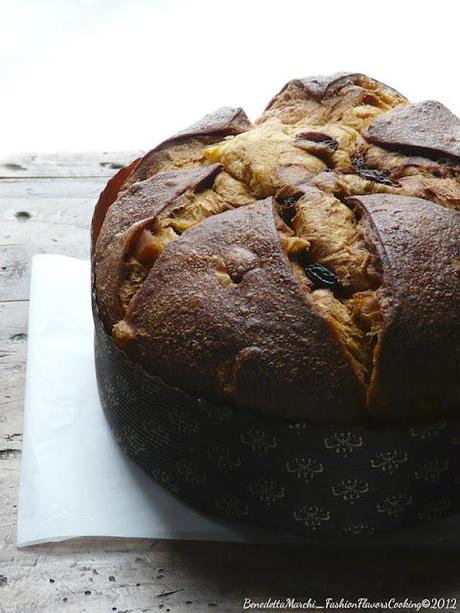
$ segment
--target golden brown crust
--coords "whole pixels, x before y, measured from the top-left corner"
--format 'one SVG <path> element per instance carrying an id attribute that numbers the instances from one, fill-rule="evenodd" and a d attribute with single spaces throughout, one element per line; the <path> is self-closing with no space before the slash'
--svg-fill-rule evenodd
<path id="1" fill-rule="evenodd" d="M 260 119 L 255 123 L 260 123 L 271 117 L 276 116 L 284 123 L 291 124 L 295 123 L 305 116 L 310 116 L 314 123 L 324 121 L 326 117 L 340 120 L 348 108 L 359 106 L 368 106 L 381 107 L 387 109 L 407 101 L 399 92 L 384 84 L 361 73 L 337 73 L 329 76 L 322 75 L 300 79 L 295 79 L 287 83 L 269 103 Z"/>
<path id="2" fill-rule="evenodd" d="M 107 212 L 110 207 L 116 199 L 120 191 L 126 182 L 140 162 L 140 157 L 125 167 L 121 168 L 108 182 L 106 186 L 100 195 L 93 214 L 91 228 L 91 253 L 93 254 L 95 246 Z"/>
<path id="3" fill-rule="evenodd" d="M 153 222 L 158 214 L 168 206 L 180 206 L 189 191 L 198 191 L 209 185 L 220 170 L 219 164 L 178 172 L 160 173 L 145 181 L 134 184 L 122 193 L 108 210 L 96 244 L 94 265 L 95 273 L 95 285 L 97 293 L 100 315 L 109 329 L 124 316 L 119 297 L 122 280 L 123 263 L 131 242 L 145 225 Z"/>
<path id="4" fill-rule="evenodd" d="M 126 185 L 146 179 L 161 171 L 178 168 L 186 168 L 198 166 L 202 163 L 204 146 L 217 142 L 228 136 L 239 134 L 251 128 L 251 124 L 242 108 L 222 107 L 211 113 L 206 115 L 188 128 L 182 130 L 147 153 L 141 160 L 137 167 L 128 180 Z"/>
<path id="5" fill-rule="evenodd" d="M 127 353 L 147 367 L 156 363 L 158 374 L 169 382 L 222 402 L 231 402 L 236 406 L 291 418 L 348 421 L 364 415 L 364 390 L 336 342 L 330 328 L 296 280 L 280 243 L 271 197 L 257 203 L 212 217 L 193 227 L 166 248 L 135 297 L 123 322 L 115 326 L 114 335 L 117 342 Z M 220 282 L 222 273 L 228 277 L 227 285 Z"/>
<path id="6" fill-rule="evenodd" d="M 170 170 L 175 169 L 177 165 L 170 156 L 171 150 L 188 145 L 189 151 L 185 150 L 185 158 L 182 162 L 182 168 L 200 166 L 203 146 L 220 140 L 230 135 L 235 135 L 249 129 L 251 124 L 242 108 L 222 107 L 211 113 L 206 115 L 195 123 L 160 144 L 142 157 L 135 160 L 130 164 L 119 171 L 111 178 L 99 198 L 94 211 L 91 227 L 91 248 L 92 254 L 107 212 L 122 190 L 127 188 L 134 183 L 146 179 L 163 170 Z M 193 158 L 197 157 L 189 152 L 198 149 L 198 161 Z"/>
<path id="7" fill-rule="evenodd" d="M 118 345 L 150 372 L 190 392 L 239 407 L 294 419 L 307 419 L 322 423 L 349 423 L 432 415 L 458 410 L 458 289 L 460 181 L 458 120 L 438 102 L 413 105 L 395 90 L 362 74 L 353 73 L 289 81 L 252 127 L 242 109 L 228 109 L 208 117 L 156 147 L 112 185 L 96 209 L 95 236 L 99 233 L 92 265 L 100 317 Z"/>
<path id="8" fill-rule="evenodd" d="M 376 86 L 384 91 L 389 95 L 396 96 L 402 100 L 405 100 L 404 96 L 391 87 L 376 80 L 372 79 L 361 73 L 354 73 L 340 72 L 332 75 L 320 75 L 299 79 L 293 80 L 287 83 L 269 103 L 265 109 L 269 109 L 276 105 L 283 93 L 290 87 L 294 85 L 302 91 L 305 97 L 309 97 L 315 100 L 320 101 L 329 95 L 333 95 L 338 90 L 346 86 L 365 86 L 371 84 Z"/>
<path id="9" fill-rule="evenodd" d="M 460 347 L 458 343 L 460 336 L 459 306 L 460 302 L 460 214 L 424 200 L 384 194 L 355 197 L 350 201 L 358 207 L 369 235 L 378 253 L 382 268 L 382 283 L 378 291 L 384 322 L 377 341 L 374 366 L 368 396 L 370 414 L 381 419 L 429 415 L 438 412 L 452 412 L 460 407 Z"/>
<path id="10" fill-rule="evenodd" d="M 364 135 L 369 141 L 377 144 L 401 151 L 408 150 L 431 155 L 451 156 L 460 160 L 460 120 L 443 105 L 435 101 L 426 101 L 419 103 L 406 105 L 396 109 L 375 120 L 369 127 Z"/>

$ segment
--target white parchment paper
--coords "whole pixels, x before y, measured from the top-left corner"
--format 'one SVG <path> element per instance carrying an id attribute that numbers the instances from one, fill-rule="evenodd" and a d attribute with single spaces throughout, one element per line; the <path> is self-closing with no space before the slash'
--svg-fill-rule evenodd
<path id="1" fill-rule="evenodd" d="M 24 425 L 24 438 L 19 496 L 17 544 L 21 546 L 82 536 L 136 537 L 217 540 L 247 540 L 247 536 L 201 516 L 181 503 L 158 486 L 126 456 L 111 434 L 98 400 L 93 357 L 93 328 L 90 301 L 90 275 L 89 262 L 63 256 L 39 255 L 33 258 L 32 271 Z"/>
<path id="2" fill-rule="evenodd" d="M 93 328 L 90 301 L 90 262 L 57 255 L 38 255 L 33 258 L 30 305 L 23 448 L 19 494 L 17 544 L 23 546 L 78 537 L 125 537 L 264 542 L 280 542 L 256 530 L 241 531 L 202 517 L 160 488 L 126 456 L 111 434 L 98 399 L 93 358 Z M 459 543 L 458 517 L 449 518 L 392 535 L 371 539 L 374 544 Z"/>

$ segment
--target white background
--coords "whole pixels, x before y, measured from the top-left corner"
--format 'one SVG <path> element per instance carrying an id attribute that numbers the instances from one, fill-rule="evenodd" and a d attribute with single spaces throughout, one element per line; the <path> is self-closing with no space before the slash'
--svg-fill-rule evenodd
<path id="1" fill-rule="evenodd" d="M 364 72 L 397 88 L 413 100 L 436 98 L 460 115 L 459 77 L 460 11 L 458 0 L 282 0 L 275 2 L 267 0 L 0 0 L 0 155 L 26 151 L 71 151 L 141 149 L 152 147 L 155 143 L 221 105 L 243 106 L 251 118 L 255 118 L 274 93 L 290 78 L 345 70 Z"/>

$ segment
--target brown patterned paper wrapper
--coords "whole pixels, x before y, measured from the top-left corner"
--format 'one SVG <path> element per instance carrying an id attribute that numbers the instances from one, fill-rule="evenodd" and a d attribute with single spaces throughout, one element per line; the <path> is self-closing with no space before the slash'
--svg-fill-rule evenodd
<path id="1" fill-rule="evenodd" d="M 95 349 L 97 380 L 102 405 L 114 434 L 130 456 L 158 483 L 200 512 L 240 523 L 256 525 L 280 534 L 305 536 L 371 535 L 396 529 L 421 520 L 431 520 L 457 509 L 456 482 L 460 473 L 460 420 L 441 420 L 371 429 L 360 426 L 344 428 L 297 423 L 253 414 L 215 405 L 167 385 L 130 360 L 115 345 L 99 319 L 93 297 L 95 319 Z"/>

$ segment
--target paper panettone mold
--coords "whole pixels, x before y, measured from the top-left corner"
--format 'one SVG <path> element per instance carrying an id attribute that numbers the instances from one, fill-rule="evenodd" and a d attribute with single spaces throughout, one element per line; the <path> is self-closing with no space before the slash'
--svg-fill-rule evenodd
<path id="1" fill-rule="evenodd" d="M 458 453 L 460 252 L 460 121 L 438 102 L 412 104 L 390 87 L 358 73 L 290 81 L 272 101 L 253 126 L 241 109 L 223 108 L 161 144 L 110 180 L 95 209 L 92 230 L 92 273 L 97 375 L 102 404 L 118 440 L 154 479 L 203 512 L 294 534 L 372 534 L 437 516 L 456 508 Z"/>
<path id="2" fill-rule="evenodd" d="M 168 386 L 160 379 L 148 374 L 119 350 L 96 317 L 96 366 L 99 391 L 103 407 L 115 436 L 133 459 L 161 485 L 201 512 L 226 519 L 265 527 L 282 534 L 367 536 L 402 527 L 417 521 L 434 519 L 458 509 L 458 476 L 460 472 L 460 420 L 435 420 L 427 422 L 371 429 L 363 426 L 337 428 L 262 416 L 215 405 Z"/>

